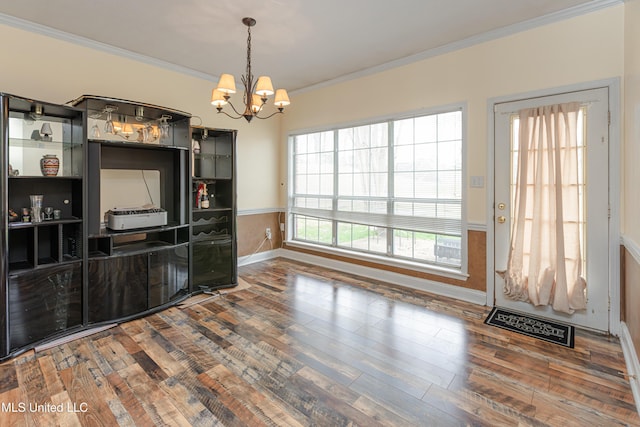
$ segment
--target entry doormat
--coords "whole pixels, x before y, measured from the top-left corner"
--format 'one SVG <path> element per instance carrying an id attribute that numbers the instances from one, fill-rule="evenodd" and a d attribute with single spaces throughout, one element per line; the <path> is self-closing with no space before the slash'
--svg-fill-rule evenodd
<path id="1" fill-rule="evenodd" d="M 515 332 L 574 349 L 574 344 L 575 328 L 572 326 L 527 316 L 499 308 L 495 307 L 485 320 L 486 324 L 498 327 Z"/>

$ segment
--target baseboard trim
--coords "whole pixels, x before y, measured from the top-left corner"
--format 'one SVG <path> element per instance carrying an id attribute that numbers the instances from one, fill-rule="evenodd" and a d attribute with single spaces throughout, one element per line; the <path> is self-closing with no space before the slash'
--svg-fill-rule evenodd
<path id="1" fill-rule="evenodd" d="M 35 347 L 34 348 L 35 353 L 36 353 L 58 346 L 72 341 L 92 335 L 117 326 L 117 323 L 113 324 L 110 324 L 103 326 L 86 329 L 73 334 L 62 337 L 53 341 L 46 342 Z"/>
<path id="2" fill-rule="evenodd" d="M 630 333 L 625 322 L 621 322 L 620 329 L 620 340 L 627 369 L 628 377 L 634 399 L 638 413 L 640 414 L 640 365 Z"/>
<path id="3" fill-rule="evenodd" d="M 243 266 L 263 261 L 275 258 L 282 255 L 281 254 L 282 249 L 274 249 L 272 250 L 264 251 L 255 253 L 250 255 L 244 256 L 238 258 L 238 267 Z"/>
<path id="4" fill-rule="evenodd" d="M 331 259 L 323 257 L 285 249 L 279 249 L 275 255 L 328 268 L 369 278 L 383 281 L 414 289 L 420 290 L 484 306 L 486 303 L 486 293 L 484 292 L 441 283 L 437 282 L 388 271 L 341 261 Z"/>

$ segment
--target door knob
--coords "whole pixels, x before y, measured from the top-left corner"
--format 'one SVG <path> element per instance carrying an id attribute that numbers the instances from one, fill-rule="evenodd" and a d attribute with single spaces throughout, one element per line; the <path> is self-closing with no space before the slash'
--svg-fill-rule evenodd
<path id="1" fill-rule="evenodd" d="M 499 216 L 497 219 L 498 223 L 500 223 L 501 224 L 506 222 L 506 217 L 504 216 Z"/>

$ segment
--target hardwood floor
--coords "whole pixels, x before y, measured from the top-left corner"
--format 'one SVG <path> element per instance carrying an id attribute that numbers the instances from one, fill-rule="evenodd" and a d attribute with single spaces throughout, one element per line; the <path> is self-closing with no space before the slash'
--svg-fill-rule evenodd
<path id="1" fill-rule="evenodd" d="M 174 308 L 36 353 L 30 352 L 0 365 L 0 425 L 71 425 L 316 426 L 595 426 L 640 425 L 618 339 L 578 330 L 573 350 L 482 324 L 490 309 L 283 259 L 277 259 L 240 268 L 241 279 L 249 286 L 216 295 L 199 295 Z"/>

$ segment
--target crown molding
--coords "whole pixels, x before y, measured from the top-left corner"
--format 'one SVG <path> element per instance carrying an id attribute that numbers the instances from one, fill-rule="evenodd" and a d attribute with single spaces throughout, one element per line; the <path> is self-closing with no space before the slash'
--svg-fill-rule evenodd
<path id="1" fill-rule="evenodd" d="M 614 6 L 624 4 L 624 0 L 596 0 L 580 5 L 508 26 L 490 31 L 455 42 L 382 64 L 342 76 L 300 89 L 291 91 L 290 94 L 295 95 L 319 89 L 396 68 L 427 59 L 473 46 L 482 43 L 497 39 L 542 26 L 594 12 Z"/>
<path id="2" fill-rule="evenodd" d="M 624 4 L 624 0 L 594 0 L 594 1 L 519 23 L 494 30 L 452 43 L 369 68 L 290 92 L 293 95 L 315 90 L 413 63 L 436 56 L 451 52 L 541 26 L 601 10 L 610 7 Z M 150 65 L 213 82 L 217 81 L 217 76 L 197 71 L 190 68 L 171 63 L 69 33 L 49 27 L 0 13 L 0 23 L 23 30 L 54 38 Z"/>
<path id="3" fill-rule="evenodd" d="M 0 13 L 0 23 L 9 26 L 22 30 L 42 35 L 96 50 L 168 70 L 209 81 L 215 82 L 218 78 L 212 75 L 200 72 L 187 67 L 182 66 L 137 53 L 66 32 L 8 15 Z"/>

